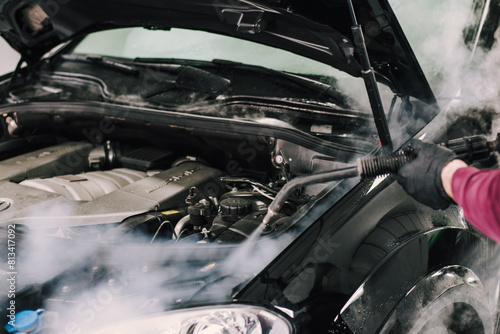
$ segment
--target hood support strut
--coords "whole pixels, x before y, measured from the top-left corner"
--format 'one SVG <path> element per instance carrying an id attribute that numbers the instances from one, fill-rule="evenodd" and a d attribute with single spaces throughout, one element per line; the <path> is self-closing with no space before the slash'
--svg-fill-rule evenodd
<path id="1" fill-rule="evenodd" d="M 351 28 L 353 34 L 354 42 L 359 53 L 362 69 L 362 76 L 364 80 L 376 126 L 379 137 L 384 153 L 388 154 L 392 152 L 393 146 L 387 121 L 384 111 L 373 68 L 371 66 L 361 25 L 358 24 L 352 1 L 353 0 L 347 0 L 353 24 Z"/>

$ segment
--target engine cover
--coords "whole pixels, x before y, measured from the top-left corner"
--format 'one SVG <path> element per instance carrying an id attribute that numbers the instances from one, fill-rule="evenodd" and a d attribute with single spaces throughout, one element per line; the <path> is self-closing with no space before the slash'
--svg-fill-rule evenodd
<path id="1" fill-rule="evenodd" d="M 44 228 L 78 226 L 121 222 L 124 218 L 134 215 L 151 211 L 161 211 L 176 208 L 184 202 L 190 187 L 204 188 L 217 186 L 221 171 L 196 162 L 188 162 L 148 177 L 141 178 L 137 181 L 105 194 L 101 194 L 98 198 L 87 197 L 88 201 L 76 200 L 64 186 L 66 182 L 70 184 L 72 179 L 76 182 L 82 182 L 90 176 L 94 177 L 93 186 L 99 183 L 91 172 L 77 175 L 55 178 L 44 181 L 40 180 L 25 181 L 19 184 L 8 181 L 0 182 L 0 199 L 10 203 L 9 207 L 0 213 L 0 221 L 2 225 L 12 223 L 28 225 L 31 229 Z M 69 186 L 75 188 L 81 188 L 82 184 Z"/>
<path id="2" fill-rule="evenodd" d="M 65 175 L 42 179 L 40 178 L 22 181 L 21 185 L 46 191 L 53 193 L 62 195 L 68 199 L 80 201 L 92 201 L 121 188 L 145 178 L 147 174 L 142 172 L 124 168 L 119 168 L 108 171 L 98 171 L 73 175 Z"/>

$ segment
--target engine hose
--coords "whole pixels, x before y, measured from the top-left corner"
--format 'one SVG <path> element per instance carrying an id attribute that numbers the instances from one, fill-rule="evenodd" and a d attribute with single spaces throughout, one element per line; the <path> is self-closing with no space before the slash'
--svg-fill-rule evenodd
<path id="1" fill-rule="evenodd" d="M 177 240 L 180 236 L 184 227 L 188 224 L 190 220 L 190 216 L 188 215 L 186 215 L 178 221 L 174 228 L 174 234 Z"/>

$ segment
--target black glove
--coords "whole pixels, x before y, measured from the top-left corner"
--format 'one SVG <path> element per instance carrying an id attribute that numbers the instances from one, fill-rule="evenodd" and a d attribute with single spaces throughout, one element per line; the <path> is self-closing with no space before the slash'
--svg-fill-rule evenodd
<path id="1" fill-rule="evenodd" d="M 444 166 L 448 163 L 456 158 L 455 154 L 450 150 L 441 146 L 416 140 L 410 141 L 410 146 L 413 150 L 416 156 L 414 160 L 404 165 L 398 172 L 397 179 L 407 193 L 417 200 L 417 201 L 434 209 L 445 209 L 453 202 L 444 190 L 441 179 L 441 173 Z"/>

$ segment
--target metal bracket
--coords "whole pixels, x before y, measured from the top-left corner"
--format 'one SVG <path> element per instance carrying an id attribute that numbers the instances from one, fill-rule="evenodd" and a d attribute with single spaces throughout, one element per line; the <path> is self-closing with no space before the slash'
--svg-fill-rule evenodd
<path id="1" fill-rule="evenodd" d="M 256 10 L 243 10 L 227 9 L 223 9 L 222 12 L 223 20 L 229 24 L 238 26 L 237 27 L 236 31 L 240 33 L 247 34 L 256 34 L 261 32 L 265 30 L 267 26 L 267 22 L 264 17 L 265 13 L 264 11 Z"/>

